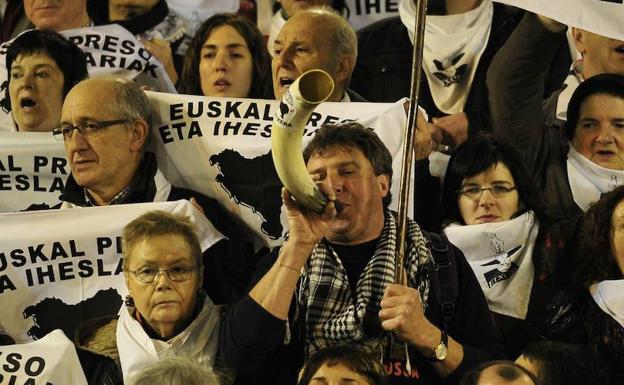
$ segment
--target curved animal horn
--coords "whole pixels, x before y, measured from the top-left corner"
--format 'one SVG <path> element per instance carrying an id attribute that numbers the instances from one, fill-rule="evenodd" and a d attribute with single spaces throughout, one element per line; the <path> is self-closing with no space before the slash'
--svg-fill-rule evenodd
<path id="1" fill-rule="evenodd" d="M 319 69 L 314 69 L 305 72 L 291 84 L 288 90 L 283 96 L 274 117 L 271 134 L 272 154 L 274 164 L 281 182 L 301 205 L 321 214 L 328 200 L 319 189 L 309 175 L 302 155 L 302 139 L 305 126 L 313 111 L 316 106 L 327 99 L 334 91 L 334 81 L 328 73 Z"/>

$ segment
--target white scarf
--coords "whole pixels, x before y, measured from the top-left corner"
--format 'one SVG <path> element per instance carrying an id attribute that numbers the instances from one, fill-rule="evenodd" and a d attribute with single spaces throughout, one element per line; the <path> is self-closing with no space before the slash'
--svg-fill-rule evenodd
<path id="1" fill-rule="evenodd" d="M 591 285 L 589 290 L 596 304 L 607 314 L 624 327 L 624 279 L 618 280 L 607 280 L 597 283 Z"/>
<path id="2" fill-rule="evenodd" d="M 185 356 L 190 357 L 203 365 L 210 366 L 214 364 L 217 352 L 220 321 L 219 310 L 208 297 L 206 297 L 201 311 L 186 329 L 168 341 L 163 341 L 150 338 L 141 325 L 132 315 L 134 308 L 122 307 L 116 331 L 116 338 L 122 370 L 124 382 L 128 383 L 132 376 L 145 367 L 169 356 Z"/>
<path id="3" fill-rule="evenodd" d="M 570 144 L 567 159 L 567 170 L 570 186 L 574 201 L 583 211 L 587 211 L 595 202 L 599 200 L 602 194 L 609 192 L 613 190 L 620 185 L 624 184 L 624 171 L 610 169 L 599 166 L 582 155 Z"/>
<path id="4" fill-rule="evenodd" d="M 579 66 L 582 66 L 581 61 L 577 61 L 572 63 L 569 73 L 564 82 L 563 89 L 559 95 L 557 102 L 556 113 L 556 118 L 565 121 L 567 120 L 567 111 L 568 105 L 574 92 L 579 85 L 582 80 L 581 74 L 579 70 Z"/>
<path id="5" fill-rule="evenodd" d="M 463 111 L 480 59 L 487 45 L 491 31 L 493 12 L 493 3 L 489 0 L 484 0 L 479 7 L 463 14 L 438 16 L 429 14 L 426 19 L 423 59 L 423 67 L 434 102 L 441 111 L 447 114 L 459 113 Z M 413 0 L 401 0 L 399 7 L 399 13 L 401 20 L 407 29 L 412 43 L 414 42 L 414 23 L 416 10 Z"/>
<path id="6" fill-rule="evenodd" d="M 532 255 L 539 229 L 539 225 L 532 211 L 513 219 L 501 222 L 472 225 L 450 225 L 444 231 L 450 241 L 462 251 L 474 272 L 486 298 L 491 311 L 520 319 L 526 318 L 530 296 L 534 278 L 534 266 Z"/>

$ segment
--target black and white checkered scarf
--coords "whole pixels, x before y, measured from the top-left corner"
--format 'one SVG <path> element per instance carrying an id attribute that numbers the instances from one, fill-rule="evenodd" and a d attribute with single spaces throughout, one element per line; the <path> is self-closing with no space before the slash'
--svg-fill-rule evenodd
<path id="1" fill-rule="evenodd" d="M 380 303 L 387 285 L 394 283 L 395 274 L 394 265 L 397 231 L 396 213 L 386 210 L 384 227 L 375 252 L 365 267 L 358 281 L 354 298 L 350 289 L 345 270 L 336 253 L 325 240 L 317 245 L 308 261 L 299 283 L 297 294 L 298 310 L 303 312 L 308 353 L 327 346 L 339 343 L 362 341 L 366 339 L 382 337 L 384 332 L 379 321 Z M 405 264 L 409 287 L 419 288 L 424 308 L 427 301 L 429 289 L 428 270 L 426 266 L 431 260 L 431 255 L 422 232 L 415 222 L 409 220 Z"/>

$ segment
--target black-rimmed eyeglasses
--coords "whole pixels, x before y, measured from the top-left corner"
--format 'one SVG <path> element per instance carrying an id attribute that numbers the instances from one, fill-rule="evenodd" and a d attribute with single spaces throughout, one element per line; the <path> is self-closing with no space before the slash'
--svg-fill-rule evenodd
<path id="1" fill-rule="evenodd" d="M 74 130 L 78 130 L 83 137 L 91 137 L 99 135 L 104 128 L 110 127 L 119 124 L 126 124 L 131 122 L 133 120 L 127 119 L 115 119 L 117 120 L 103 121 L 98 122 L 96 121 L 88 121 L 82 122 L 76 125 L 64 124 L 52 130 L 53 136 L 59 141 L 66 141 L 71 139 Z"/>
<path id="2" fill-rule="evenodd" d="M 133 271 L 131 270 L 126 270 L 134 275 L 138 281 L 145 283 L 150 283 L 154 282 L 160 274 L 162 272 L 166 273 L 169 279 L 174 282 L 180 282 L 188 280 L 192 275 L 195 270 L 197 270 L 197 266 L 193 267 L 186 267 L 180 266 L 167 269 L 159 269 L 151 267 L 145 266 L 140 268 Z"/>

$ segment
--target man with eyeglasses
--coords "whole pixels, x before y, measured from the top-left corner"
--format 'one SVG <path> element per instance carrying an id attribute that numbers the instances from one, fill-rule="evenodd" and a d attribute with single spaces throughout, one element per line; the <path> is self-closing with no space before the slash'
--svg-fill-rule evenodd
<path id="1" fill-rule="evenodd" d="M 219 303 L 233 301 L 242 293 L 246 284 L 244 265 L 247 256 L 253 255 L 253 246 L 244 241 L 239 227 L 218 202 L 192 190 L 172 186 L 159 171 L 155 155 L 145 150 L 150 131 L 149 121 L 150 105 L 146 95 L 137 83 L 110 77 L 99 77 L 85 80 L 77 84 L 68 94 L 63 106 L 60 126 L 53 130 L 54 137 L 65 143 L 66 155 L 71 171 L 60 199 L 62 208 L 68 208 L 136 203 L 172 201 L 183 199 L 191 200 L 206 216 L 218 230 L 229 238 L 218 243 L 209 250 L 211 254 L 205 257 L 207 266 L 206 275 L 207 289 L 214 301 Z"/>

